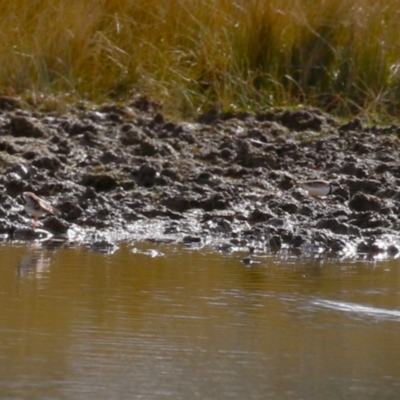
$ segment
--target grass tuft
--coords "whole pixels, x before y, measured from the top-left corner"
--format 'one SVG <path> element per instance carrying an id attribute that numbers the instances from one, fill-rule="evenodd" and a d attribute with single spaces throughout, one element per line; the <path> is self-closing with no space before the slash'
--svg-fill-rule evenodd
<path id="1" fill-rule="evenodd" d="M 397 112 L 400 96 L 400 38 L 398 34 L 399 0 L 211 0 L 112 0 L 103 2 L 92 0 L 15 0 L 0 3 L 0 89 L 5 93 L 25 94 L 40 93 L 94 101 L 129 98 L 139 93 L 162 101 L 167 114 L 176 117 L 191 117 L 209 108 L 226 109 L 254 109 L 259 107 L 305 105 L 318 107 L 343 115 L 364 113 L 393 115 Z"/>

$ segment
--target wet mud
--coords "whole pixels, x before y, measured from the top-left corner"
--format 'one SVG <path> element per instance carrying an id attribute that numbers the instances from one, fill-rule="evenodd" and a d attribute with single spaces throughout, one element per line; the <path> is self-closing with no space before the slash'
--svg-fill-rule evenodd
<path id="1" fill-rule="evenodd" d="M 226 113 L 210 112 L 200 116 L 196 122 L 167 122 L 158 103 L 141 98 L 126 104 L 111 104 L 98 106 L 78 105 L 63 113 L 26 109 L 16 99 L 1 97 L 0 102 L 0 160 L 1 170 L 0 237 L 4 240 L 33 240 L 42 238 L 47 232 L 61 244 L 79 243 L 91 249 L 112 252 L 120 241 L 180 242 L 192 247 L 212 246 L 221 251 L 248 249 L 254 254 L 258 252 L 290 252 L 301 255 L 320 254 L 337 257 L 368 255 L 386 255 L 394 258 L 400 251 L 400 161 L 400 125 L 380 126 L 366 125 L 359 119 L 343 122 L 316 109 L 300 110 L 277 110 L 255 113 Z M 34 192 L 60 210 L 62 215 L 42 218 L 36 231 L 31 228 L 32 219 L 16 199 L 24 192 Z M 321 199 L 312 198 L 298 185 L 298 181 L 310 179 L 337 180 L 342 186 L 331 195 Z"/>

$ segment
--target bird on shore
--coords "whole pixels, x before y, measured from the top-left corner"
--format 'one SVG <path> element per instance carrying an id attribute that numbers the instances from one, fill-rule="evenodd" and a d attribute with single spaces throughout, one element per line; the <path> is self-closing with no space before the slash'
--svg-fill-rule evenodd
<path id="1" fill-rule="evenodd" d="M 33 223 L 32 228 L 35 229 L 39 218 L 47 214 L 60 215 L 60 211 L 55 208 L 43 199 L 31 192 L 24 192 L 20 197 L 22 203 L 26 212 L 32 216 L 33 216 Z"/>
<path id="2" fill-rule="evenodd" d="M 299 186 L 308 192 L 310 196 L 317 198 L 327 196 L 331 194 L 339 188 L 340 188 L 340 184 L 335 180 L 330 181 L 320 180 L 311 180 L 309 181 L 305 181 L 299 182 Z"/>

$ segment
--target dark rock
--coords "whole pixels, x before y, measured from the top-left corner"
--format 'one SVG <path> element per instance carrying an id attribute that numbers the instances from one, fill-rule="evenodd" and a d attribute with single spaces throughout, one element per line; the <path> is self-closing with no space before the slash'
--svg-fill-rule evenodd
<path id="1" fill-rule="evenodd" d="M 338 171 L 340 173 L 347 175 L 354 176 L 360 179 L 364 178 L 367 176 L 367 172 L 365 168 L 362 166 L 357 165 L 356 163 L 350 162 L 342 166 Z"/>
<path id="2" fill-rule="evenodd" d="M 126 129 L 121 136 L 120 140 L 122 144 L 126 146 L 135 145 L 139 144 L 144 140 L 145 136 L 141 130 L 137 127 L 130 125 L 126 125 L 125 128 Z"/>
<path id="3" fill-rule="evenodd" d="M 123 121 L 123 117 L 117 113 L 113 112 L 112 112 L 107 115 L 108 120 L 114 122 L 118 123 L 122 123 Z"/>
<path id="4" fill-rule="evenodd" d="M 256 115 L 256 120 L 259 121 L 264 122 L 266 121 L 271 122 L 276 121 L 277 117 L 275 112 L 271 111 L 267 111 L 265 112 L 257 112 Z"/>
<path id="5" fill-rule="evenodd" d="M 63 124 L 64 129 L 68 134 L 72 136 L 81 135 L 85 133 L 86 132 L 92 132 L 93 134 L 97 134 L 98 130 L 96 126 L 93 124 L 88 123 L 79 121 L 80 122 L 77 121 L 73 122 L 68 122 Z"/>
<path id="6" fill-rule="evenodd" d="M 136 152 L 136 154 L 143 156 L 155 156 L 164 157 L 173 154 L 173 152 L 169 146 L 161 143 L 157 143 L 156 141 L 144 140 L 140 143 L 140 144 Z"/>
<path id="7" fill-rule="evenodd" d="M 201 171 L 194 180 L 196 183 L 201 184 L 209 183 L 213 176 L 210 172 L 206 171 Z"/>
<path id="8" fill-rule="evenodd" d="M 171 122 L 166 122 L 163 127 L 163 131 L 165 131 L 169 133 L 179 134 L 184 131 L 183 130 L 183 129 L 179 124 Z M 163 135 L 160 137 L 170 137 L 170 135 L 168 134 L 167 135 Z"/>
<path id="9" fill-rule="evenodd" d="M 48 136 L 48 133 L 46 127 L 40 123 L 29 118 L 22 116 L 13 116 L 10 121 L 10 132 L 11 136 L 20 137 L 43 138 Z"/>
<path id="10" fill-rule="evenodd" d="M 141 186 L 148 187 L 152 187 L 155 183 L 156 178 L 159 174 L 158 169 L 153 165 L 146 163 L 142 164 L 139 170 L 133 174 L 133 176 L 137 183 Z"/>
<path id="11" fill-rule="evenodd" d="M 18 153 L 18 148 L 8 140 L 4 139 L 5 140 L 0 140 L 0 150 L 1 152 L 5 152 L 12 155 Z"/>
<path id="12" fill-rule="evenodd" d="M 115 244 L 107 240 L 99 240 L 91 243 L 87 246 L 88 250 L 90 250 L 98 253 L 107 254 L 113 254 L 119 248 Z"/>
<path id="13" fill-rule="evenodd" d="M 63 213 L 66 220 L 68 221 L 72 221 L 76 220 L 82 216 L 83 212 L 83 211 L 79 204 L 69 201 L 65 201 L 67 202 L 64 202 L 60 205 L 58 205 L 58 209 Z"/>
<path id="14" fill-rule="evenodd" d="M 383 236 L 381 235 L 385 234 L 386 230 L 385 228 L 377 227 L 373 228 L 371 228 L 363 229 L 362 232 L 364 238 L 372 238 L 375 240 L 377 236 Z"/>
<path id="15" fill-rule="evenodd" d="M 40 238 L 43 234 L 39 231 L 35 230 L 31 228 L 17 228 L 13 230 L 12 234 L 12 238 L 15 240 L 34 240 Z"/>
<path id="16" fill-rule="evenodd" d="M 86 186 L 90 186 L 92 187 L 97 191 L 110 191 L 116 188 L 117 184 L 115 177 L 111 175 L 107 174 L 94 174 L 88 173 L 83 176 L 82 180 L 82 184 Z"/>
<path id="17" fill-rule="evenodd" d="M 61 164 L 61 163 L 57 157 L 53 156 L 45 156 L 37 159 L 32 162 L 32 164 L 36 167 L 41 169 L 45 169 L 50 171 L 54 171 L 60 168 Z"/>
<path id="18" fill-rule="evenodd" d="M 372 254 L 376 254 L 382 252 L 383 252 L 383 250 L 380 246 L 375 243 L 375 239 L 373 237 L 372 240 L 364 240 L 360 242 L 357 246 L 357 251 L 360 253 Z"/>
<path id="19" fill-rule="evenodd" d="M 169 209 L 181 213 L 186 211 L 194 207 L 194 206 L 198 204 L 196 203 L 187 197 L 179 195 L 175 195 L 177 196 L 171 196 L 166 199 L 161 203 L 164 205 Z"/>
<path id="20" fill-rule="evenodd" d="M 390 222 L 380 215 L 370 211 L 368 212 L 369 211 L 365 212 L 360 212 L 360 214 L 354 219 L 350 219 L 349 222 L 350 224 L 358 227 L 362 229 L 368 229 L 380 227 L 388 227 L 390 226 Z"/>
<path id="21" fill-rule="evenodd" d="M 186 236 L 182 239 L 183 241 L 183 243 L 188 244 L 197 243 L 201 243 L 202 241 L 201 237 L 195 236 Z"/>
<path id="22" fill-rule="evenodd" d="M 43 221 L 43 227 L 54 233 L 63 234 L 67 232 L 69 228 L 69 226 L 67 222 L 62 220 L 57 217 L 53 216 L 50 216 Z"/>
<path id="23" fill-rule="evenodd" d="M 181 228 L 177 223 L 173 222 L 172 222 L 164 229 L 163 234 L 169 235 L 170 234 L 177 234 L 181 232 Z"/>
<path id="24" fill-rule="evenodd" d="M 158 218 L 160 217 L 164 218 L 168 218 L 172 220 L 179 220 L 184 218 L 184 216 L 178 212 L 174 212 L 166 208 L 162 208 L 158 207 L 157 208 L 151 207 L 144 210 L 142 210 L 142 213 L 145 217 L 150 218 Z"/>
<path id="25" fill-rule="evenodd" d="M 230 221 L 225 218 L 218 217 L 213 219 L 215 226 L 217 232 L 225 234 L 229 234 L 233 232 L 233 228 L 231 223 L 230 222 Z"/>
<path id="26" fill-rule="evenodd" d="M 213 194 L 207 198 L 199 202 L 199 207 L 206 211 L 221 210 L 228 208 L 229 204 L 229 200 L 225 199 L 223 194 L 221 193 L 215 193 L 217 194 Z"/>
<path id="27" fill-rule="evenodd" d="M 15 196 L 22 193 L 25 189 L 26 188 L 26 184 L 24 180 L 18 175 L 14 173 L 13 173 L 8 176 L 6 183 L 5 181 L 5 185 L 6 191 L 10 196 Z"/>
<path id="28" fill-rule="evenodd" d="M 18 175 L 19 177 L 23 178 L 27 178 L 29 175 L 29 170 L 24 164 L 20 163 L 14 163 L 7 167 L 6 171 L 4 172 L 7 174 L 14 173 Z"/>
<path id="29" fill-rule="evenodd" d="M 256 168 L 266 166 L 277 167 L 278 163 L 276 155 L 270 153 L 266 154 L 262 150 L 253 148 L 250 144 L 245 141 L 243 141 L 240 145 L 236 158 L 236 162 L 245 167 L 252 168 Z"/>
<path id="30" fill-rule="evenodd" d="M 284 140 L 283 144 L 280 144 L 282 145 L 276 147 L 276 152 L 279 157 L 288 156 L 298 159 L 298 146 L 294 141 L 290 140 Z"/>
<path id="31" fill-rule="evenodd" d="M 276 217 L 268 220 L 268 224 L 269 226 L 278 227 L 283 227 L 285 224 L 285 219 L 281 218 L 276 218 Z"/>
<path id="32" fill-rule="evenodd" d="M 121 180 L 119 183 L 119 187 L 123 188 L 124 190 L 129 191 L 135 188 L 136 185 L 135 184 L 132 180 Z"/>
<path id="33" fill-rule="evenodd" d="M 374 179 L 348 179 L 347 181 L 346 179 L 346 184 L 349 188 L 350 190 L 350 194 L 353 195 L 358 192 L 363 192 L 369 194 L 373 194 L 379 190 L 383 184 L 379 181 Z"/>
<path id="34" fill-rule="evenodd" d="M 104 104 L 103 105 L 99 107 L 98 111 L 107 115 L 107 118 L 113 122 L 116 114 L 120 117 L 131 116 L 132 112 L 130 108 L 122 105 L 116 104 L 111 104 Z"/>
<path id="35" fill-rule="evenodd" d="M 255 209 L 251 214 L 249 217 L 249 222 L 264 222 L 269 220 L 274 217 L 276 216 L 269 210 L 266 211 L 258 209 Z"/>
<path id="36" fill-rule="evenodd" d="M 354 144 L 352 148 L 352 151 L 359 154 L 367 154 L 373 151 L 374 147 L 371 144 L 358 142 Z"/>
<path id="37" fill-rule="evenodd" d="M 298 110 L 286 110 L 278 117 L 278 121 L 284 126 L 292 130 L 298 131 L 311 130 L 316 131 L 320 131 L 323 123 L 323 119 L 319 116 L 314 113 L 306 111 Z"/>
<path id="38" fill-rule="evenodd" d="M 314 215 L 314 210 L 310 207 L 306 205 L 304 205 L 298 209 L 298 214 L 310 217 L 310 216 Z"/>
<path id="39" fill-rule="evenodd" d="M 37 194 L 41 196 L 51 196 L 57 193 L 68 192 L 72 192 L 74 189 L 74 185 L 72 182 L 68 181 L 64 182 L 60 182 L 57 180 L 47 180 L 40 188 Z"/>
<path id="40" fill-rule="evenodd" d="M 8 213 L 7 213 L 6 209 L 8 208 L 9 209 L 8 207 L 0 207 L 0 218 L 6 218 Z M 6 226 L 6 223 L 5 225 L 3 221 L 2 224 L 3 225 L 0 225 L 1 226 Z M 2 233 L 1 229 L 0 228 L 0 233 Z M 8 227 L 7 230 L 8 232 Z"/>
<path id="41" fill-rule="evenodd" d="M 153 127 L 157 125 L 161 125 L 164 124 L 164 117 L 162 113 L 158 112 L 154 117 L 151 123 L 152 128 Z"/>
<path id="42" fill-rule="evenodd" d="M 398 246 L 393 245 L 389 245 L 387 249 L 387 251 L 388 255 L 393 256 L 397 255 L 399 253 L 399 249 Z"/>
<path id="43" fill-rule="evenodd" d="M 282 184 L 280 185 L 289 188 L 293 187 L 294 183 L 294 181 L 293 176 L 284 171 L 271 171 L 269 174 L 268 179 L 271 181 L 275 181 Z"/>
<path id="44" fill-rule="evenodd" d="M 85 191 L 81 196 L 83 200 L 92 200 L 97 198 L 97 194 L 95 190 L 94 189 L 90 187 L 86 187 Z"/>
<path id="45" fill-rule="evenodd" d="M 331 196 L 333 197 L 338 201 L 342 203 L 343 203 L 350 199 L 350 193 L 348 189 L 346 187 L 342 186 L 341 185 Z"/>
<path id="46" fill-rule="evenodd" d="M 172 168 L 164 168 L 161 172 L 161 176 L 165 176 L 176 182 L 180 182 L 184 181 L 184 177 L 176 170 Z"/>
<path id="47" fill-rule="evenodd" d="M 215 217 L 211 220 L 207 220 L 204 224 L 203 222 L 202 227 L 204 230 L 214 234 L 222 234 L 227 235 L 232 233 L 233 231 L 232 224 L 227 219 L 219 217 Z"/>
<path id="48" fill-rule="evenodd" d="M 156 113 L 160 112 L 162 108 L 162 104 L 160 102 L 154 101 L 145 96 L 140 96 L 131 103 L 130 106 L 134 107 L 139 110 L 145 112 L 149 113 L 152 112 Z"/>
<path id="49" fill-rule="evenodd" d="M 21 108 L 21 103 L 20 99 L 13 97 L 2 95 L 0 97 L 0 110 L 5 111 L 10 111 Z"/>
<path id="50" fill-rule="evenodd" d="M 219 155 L 222 159 L 226 160 L 230 160 L 234 158 L 236 155 L 236 153 L 230 149 L 225 148 L 221 150 Z"/>
<path id="51" fill-rule="evenodd" d="M 307 192 L 303 189 L 299 187 L 295 187 L 291 192 L 292 197 L 297 200 L 301 202 L 305 199 L 310 197 L 306 194 Z M 290 184 L 289 181 L 286 181 L 287 186 L 291 185 Z"/>
<path id="52" fill-rule="evenodd" d="M 383 201 L 379 198 L 375 196 L 359 192 L 354 195 L 351 199 L 349 203 L 349 207 L 353 210 L 361 212 L 366 211 L 379 211 L 383 209 L 384 205 Z"/>
<path id="53" fill-rule="evenodd" d="M 187 143 L 192 145 L 196 143 L 196 139 L 195 135 L 191 132 L 190 132 L 183 131 L 179 133 L 178 136 L 181 141 L 187 142 Z"/>
<path id="54" fill-rule="evenodd" d="M 306 241 L 305 237 L 301 235 L 297 235 L 292 238 L 291 245 L 296 248 L 302 246 Z"/>
<path id="55" fill-rule="evenodd" d="M 106 164 L 112 163 L 115 162 L 120 163 L 124 161 L 124 159 L 116 154 L 116 153 L 110 150 L 106 150 L 99 159 L 101 163 Z"/>
<path id="56" fill-rule="evenodd" d="M 216 109 L 214 108 L 207 111 L 202 114 L 197 118 L 197 122 L 204 124 L 210 124 L 214 123 L 219 119 L 220 115 L 219 111 Z"/>
<path id="57" fill-rule="evenodd" d="M 352 229 L 354 232 L 354 227 L 349 227 L 347 224 L 340 222 L 335 218 L 325 218 L 321 220 L 317 223 L 316 227 L 320 229 L 327 229 L 336 234 L 340 234 L 344 235 L 349 234 L 349 230 Z"/>
<path id="58" fill-rule="evenodd" d="M 278 250 L 281 248 L 282 244 L 282 240 L 280 236 L 279 235 L 275 235 L 271 237 L 270 237 L 268 241 L 269 246 L 271 250 Z"/>
<path id="59" fill-rule="evenodd" d="M 313 231 L 312 240 L 313 245 L 317 246 L 321 246 L 328 247 L 330 242 L 332 241 L 333 237 L 332 233 L 326 230 L 318 230 L 314 232 Z"/>
<path id="60" fill-rule="evenodd" d="M 337 253 L 345 249 L 347 245 L 347 243 L 345 240 L 337 239 L 335 240 L 333 240 L 330 244 L 330 248 L 331 252 Z"/>
<path id="61" fill-rule="evenodd" d="M 382 199 L 389 199 L 393 200 L 398 201 L 400 195 L 400 191 L 393 188 L 384 188 L 374 192 L 374 195 Z"/>
<path id="62" fill-rule="evenodd" d="M 110 216 L 111 213 L 109 209 L 107 208 L 100 208 L 99 210 L 98 208 L 95 214 L 97 219 L 102 220 L 106 220 L 108 216 Z"/>
<path id="63" fill-rule="evenodd" d="M 400 191 L 396 191 L 395 189 L 395 192 L 392 197 L 392 200 L 399 202 L 400 202 Z"/>
<path id="64" fill-rule="evenodd" d="M 32 160 L 38 157 L 40 155 L 36 152 L 31 150 L 30 151 L 26 151 L 22 156 L 27 160 Z"/>
<path id="65" fill-rule="evenodd" d="M 339 127 L 339 131 L 343 133 L 351 131 L 361 131 L 363 128 L 362 123 L 360 118 L 354 118 L 354 119 L 344 124 Z"/>
<path id="66" fill-rule="evenodd" d="M 82 138 L 81 143 L 84 145 L 93 146 L 91 147 L 99 146 L 100 144 L 98 133 L 99 132 L 86 131 L 82 134 Z"/>
<path id="67" fill-rule="evenodd" d="M 283 203 L 279 208 L 283 211 L 287 212 L 291 214 L 297 214 L 298 212 L 298 205 L 292 202 L 287 202 L 289 203 Z"/>

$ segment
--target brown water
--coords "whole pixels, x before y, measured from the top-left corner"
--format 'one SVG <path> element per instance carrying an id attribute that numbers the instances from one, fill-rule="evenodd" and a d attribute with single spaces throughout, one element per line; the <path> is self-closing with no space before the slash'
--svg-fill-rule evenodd
<path id="1" fill-rule="evenodd" d="M 176 246 L 126 245 L 112 255 L 103 255 L 79 249 L 48 249 L 39 246 L 3 245 L 0 251 L 0 399 L 242 399 L 400 399 L 400 264 L 398 260 L 365 263 L 335 262 L 264 257 L 259 264 L 246 267 L 240 261 L 244 254 L 219 254 L 207 249 L 192 251 Z M 139 251 L 156 250 L 145 255 Z"/>

